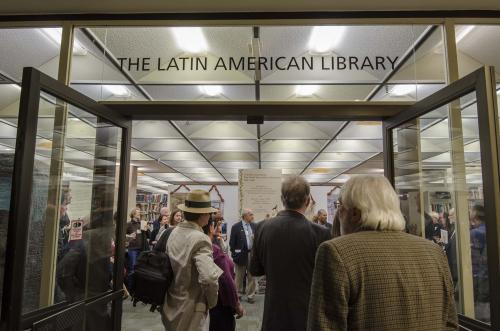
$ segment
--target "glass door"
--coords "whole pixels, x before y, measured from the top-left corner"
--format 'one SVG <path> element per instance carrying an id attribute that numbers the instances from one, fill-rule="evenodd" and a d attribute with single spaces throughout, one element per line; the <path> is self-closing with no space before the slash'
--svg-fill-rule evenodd
<path id="1" fill-rule="evenodd" d="M 407 223 L 406 231 L 433 241 L 442 248 L 447 257 L 455 288 L 455 296 L 461 324 L 471 328 L 500 329 L 500 315 L 492 313 L 500 311 L 500 280 L 499 239 L 500 229 L 499 150 L 499 125 L 493 68 L 484 67 L 417 103 L 384 123 L 385 147 L 385 171 L 400 197 L 401 207 Z"/>
<path id="2" fill-rule="evenodd" d="M 9 222 L 5 276 L 5 284 L 10 284 L 3 293 L 2 318 L 7 329 L 60 330 L 105 330 L 120 329 L 121 306 L 123 293 L 124 227 L 127 212 L 128 168 L 130 149 L 130 122 L 115 112 L 99 104 L 33 68 L 24 68 L 23 77 L 12 188 L 11 211 Z"/>

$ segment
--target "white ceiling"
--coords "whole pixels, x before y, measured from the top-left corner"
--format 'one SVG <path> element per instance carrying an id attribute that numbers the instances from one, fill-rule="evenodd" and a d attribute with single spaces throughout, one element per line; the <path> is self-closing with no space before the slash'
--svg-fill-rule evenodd
<path id="1" fill-rule="evenodd" d="M 259 152 L 256 126 L 237 122 L 176 122 L 177 126 L 192 142 L 196 148 L 189 143 L 166 121 L 134 122 L 132 163 L 138 167 L 146 184 L 160 187 L 166 183 L 213 182 L 236 181 L 238 169 L 259 167 Z M 342 122 L 266 122 L 261 127 L 261 167 L 283 169 L 283 173 L 300 173 L 313 158 L 325 147 L 316 159 L 304 172 L 305 176 L 315 184 L 340 183 L 353 174 L 380 172 L 382 168 L 382 140 L 380 123 L 352 122 L 326 147 L 327 142 L 335 135 Z M 0 71 L 19 81 L 22 66 L 35 66 L 52 76 L 56 76 L 58 60 L 58 46 L 37 29 L 1 29 L 0 34 L 0 58 Z M 441 85 L 426 85 L 419 82 L 436 82 L 444 79 L 441 38 L 439 31 L 418 51 L 413 60 L 394 76 L 392 83 L 413 82 L 417 76 L 419 83 L 416 92 L 404 97 L 396 97 L 382 88 L 375 100 L 397 100 L 420 99 L 438 89 Z M 393 54 L 402 54 L 425 27 L 380 27 L 351 27 L 338 54 L 362 54 L 364 45 L 370 45 Z M 115 98 L 100 83 L 109 81 L 124 82 L 123 76 L 77 31 L 77 38 L 88 50 L 88 54 L 74 57 L 73 80 L 93 85 L 76 85 L 79 90 L 96 99 L 105 100 Z M 422 169 L 434 174 L 450 167 L 449 142 L 445 109 L 441 108 L 420 119 L 421 135 Z M 158 54 L 178 54 L 179 50 L 153 40 L 169 40 L 168 28 L 147 28 L 143 30 L 129 29 L 93 29 L 113 52 L 140 52 L 145 49 Z M 500 27 L 477 26 L 458 43 L 461 73 L 467 73 L 484 63 L 499 65 L 500 43 L 491 42 L 500 38 Z M 95 120 L 86 116 L 82 121 L 71 121 L 66 150 L 69 171 L 82 178 L 85 172 L 91 177 L 95 139 Z M 281 49 L 297 56 L 304 53 L 311 27 L 262 27 L 261 32 L 263 54 L 278 54 Z M 0 84 L 0 152 L 11 153 L 15 145 L 19 89 L 10 84 Z M 250 27 L 226 28 L 203 28 L 215 55 L 248 54 L 247 44 L 251 36 Z M 463 110 L 464 120 L 465 157 L 468 174 L 477 178 L 478 152 L 476 114 L 472 106 Z M 375 85 L 362 86 L 338 85 L 324 86 L 312 97 L 303 100 L 363 99 Z M 195 100 L 204 98 L 197 86 L 165 86 L 146 86 L 155 99 L 168 99 Z M 268 72 L 263 80 L 269 83 L 338 79 L 342 82 L 368 78 L 378 82 L 386 73 L 368 72 L 352 77 L 289 76 Z M 49 157 L 52 126 L 53 106 L 43 101 L 39 113 L 46 117 L 39 120 L 39 146 L 37 158 L 43 159 Z M 272 86 L 264 84 L 261 89 L 262 100 L 300 100 L 294 94 L 295 85 Z M 254 100 L 254 86 L 224 86 L 224 98 L 231 100 Z M 401 184 L 409 187 L 416 184 L 415 163 L 403 161 L 399 165 L 404 171 L 398 179 Z M 236 75 L 216 79 L 252 83 L 252 73 L 242 72 Z M 157 78 L 137 75 L 136 79 L 149 83 Z M 139 99 L 139 92 L 128 85 L 135 99 Z M 74 117 L 82 117 L 82 112 L 72 108 Z M 206 161 L 196 149 L 197 147 L 210 162 Z M 462 99 L 462 104 L 469 100 L 474 96 Z"/>

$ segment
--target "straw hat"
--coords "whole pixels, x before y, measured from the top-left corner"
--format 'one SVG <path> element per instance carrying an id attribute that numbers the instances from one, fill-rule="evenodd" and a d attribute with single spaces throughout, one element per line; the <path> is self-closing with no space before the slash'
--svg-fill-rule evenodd
<path id="1" fill-rule="evenodd" d="M 177 208 L 181 210 L 186 212 L 199 214 L 212 213 L 217 211 L 217 209 L 211 207 L 211 201 L 209 192 L 202 190 L 193 190 L 189 192 L 185 200 L 185 203 L 177 206 Z"/>

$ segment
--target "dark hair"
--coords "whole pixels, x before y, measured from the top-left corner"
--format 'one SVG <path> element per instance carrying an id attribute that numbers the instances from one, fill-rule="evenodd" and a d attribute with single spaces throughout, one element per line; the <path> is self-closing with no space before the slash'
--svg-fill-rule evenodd
<path id="1" fill-rule="evenodd" d="M 205 226 L 202 227 L 203 231 L 206 235 L 208 235 L 210 231 L 210 226 L 212 226 L 215 222 L 215 221 L 211 216 L 208 222 Z"/>
<path id="2" fill-rule="evenodd" d="M 181 216 L 182 218 L 182 214 L 181 210 L 177 209 L 175 209 L 170 215 L 169 220 L 169 224 L 170 226 L 174 226 L 178 224 L 172 224 L 176 221 L 174 219 L 176 214 L 179 212 L 181 212 Z"/>
<path id="3" fill-rule="evenodd" d="M 310 186 L 306 179 L 300 176 L 292 175 L 285 179 L 282 185 L 281 189 L 282 201 L 285 208 L 290 209 L 298 209 L 303 207 L 307 202 L 310 196 Z"/>
<path id="4" fill-rule="evenodd" d="M 485 221 L 485 213 L 484 206 L 480 205 L 481 204 L 477 204 L 472 207 L 475 217 L 480 221 L 484 223 Z"/>
<path id="5" fill-rule="evenodd" d="M 201 215 L 205 214 L 209 214 L 207 213 L 192 213 L 184 211 L 183 213 L 184 217 L 185 220 L 188 221 L 194 222 L 198 220 L 199 219 Z"/>

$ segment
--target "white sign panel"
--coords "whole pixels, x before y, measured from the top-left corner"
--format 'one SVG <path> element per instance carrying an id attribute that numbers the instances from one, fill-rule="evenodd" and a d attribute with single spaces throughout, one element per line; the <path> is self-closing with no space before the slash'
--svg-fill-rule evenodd
<path id="1" fill-rule="evenodd" d="M 240 211 L 245 208 L 251 208 L 257 222 L 276 215 L 277 211 L 282 210 L 281 199 L 281 179 L 282 175 L 280 169 L 244 169 L 239 171 L 239 193 Z"/>

